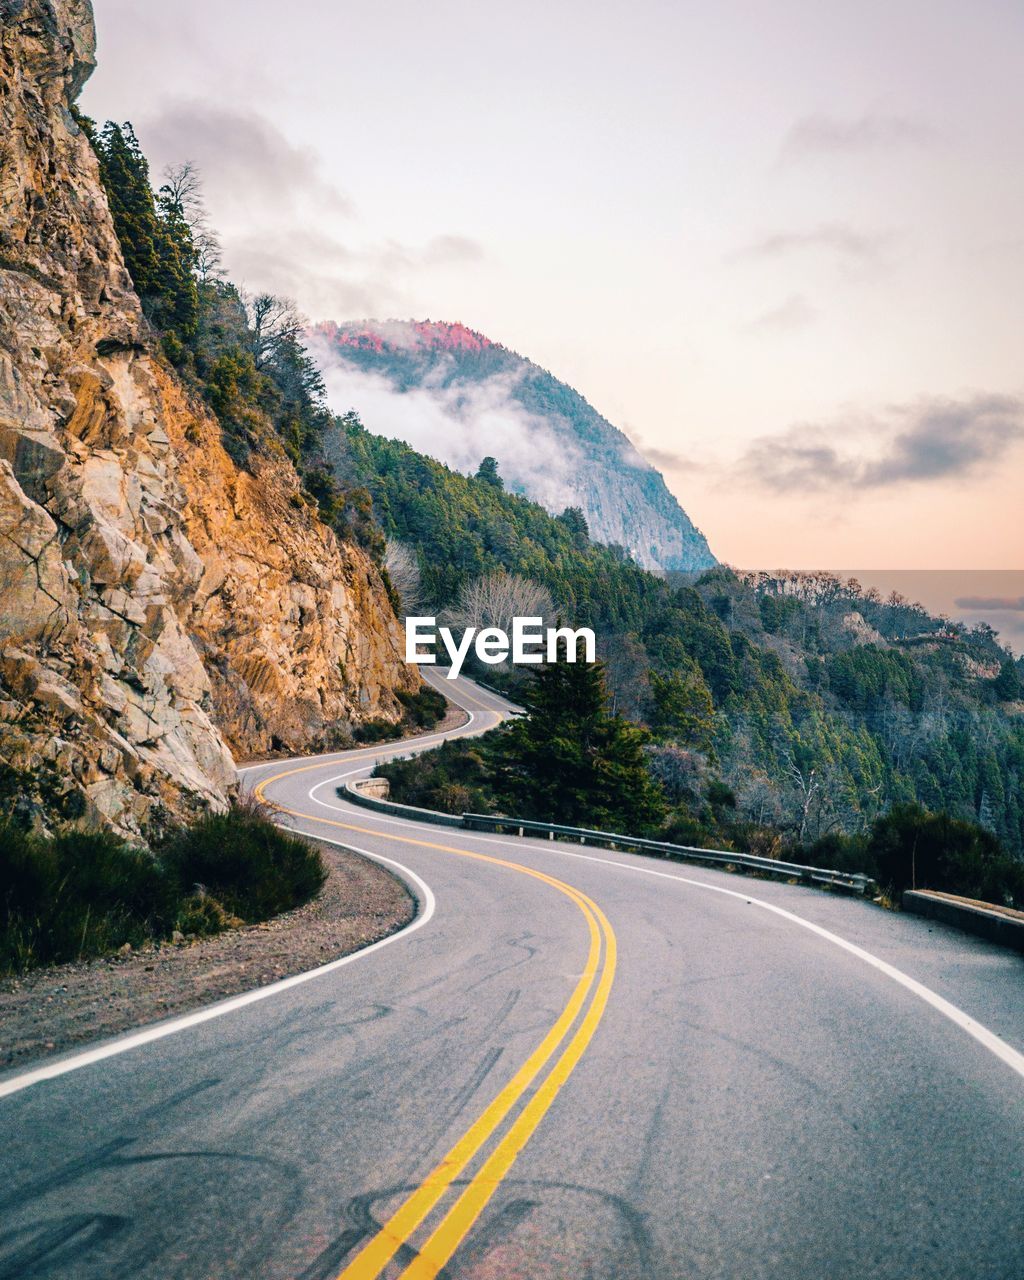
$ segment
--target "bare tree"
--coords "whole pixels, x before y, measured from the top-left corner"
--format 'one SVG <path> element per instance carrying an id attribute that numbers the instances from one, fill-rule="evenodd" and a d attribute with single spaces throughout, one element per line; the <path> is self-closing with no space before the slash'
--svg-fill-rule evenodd
<path id="1" fill-rule="evenodd" d="M 763 771 L 752 769 L 736 788 L 738 802 L 741 812 L 752 822 L 759 827 L 780 825 L 783 815 L 782 800 L 779 789 Z"/>
<path id="2" fill-rule="evenodd" d="M 850 829 L 857 825 L 860 817 L 838 768 L 831 764 L 806 768 L 799 765 L 788 750 L 783 757 L 791 784 L 791 792 L 796 812 L 793 824 L 801 844 L 819 839 L 834 830 Z"/>
<path id="3" fill-rule="evenodd" d="M 260 369 L 273 362 L 275 356 L 285 344 L 298 343 L 307 323 L 291 300 L 266 293 L 255 295 L 245 293 L 243 299 L 251 332 L 251 350 L 256 368 Z"/>
<path id="4" fill-rule="evenodd" d="M 178 164 L 166 166 L 163 174 L 165 181 L 160 191 L 180 208 L 191 229 L 201 220 L 205 216 L 201 178 L 197 168 L 190 160 Z"/>
<path id="5" fill-rule="evenodd" d="M 613 713 L 620 714 L 637 721 L 643 721 L 651 700 L 651 686 L 649 666 L 645 649 L 634 632 L 603 637 L 601 657 L 605 664 L 607 682 Z"/>
<path id="6" fill-rule="evenodd" d="M 388 539 L 385 547 L 384 565 L 391 583 L 400 598 L 403 616 L 417 614 L 422 604 L 422 586 L 420 569 L 416 553 L 412 547 L 395 539 Z"/>
<path id="7" fill-rule="evenodd" d="M 513 617 L 538 617 L 547 623 L 556 611 L 549 589 L 534 581 L 503 570 L 476 578 L 464 586 L 455 605 L 447 614 L 448 624 L 457 627 L 497 627 L 510 632 Z"/>
<path id="8" fill-rule="evenodd" d="M 669 800 L 675 803 L 682 801 L 695 802 L 699 799 L 709 776 L 708 758 L 703 753 L 673 744 L 662 745 L 649 745 L 644 749 L 651 773 L 661 783 Z"/>
<path id="9" fill-rule="evenodd" d="M 189 228 L 195 252 L 194 271 L 201 283 L 209 283 L 224 276 L 220 243 L 210 224 L 204 198 L 200 173 L 191 160 L 164 169 L 165 182 L 159 194 L 179 209 Z"/>

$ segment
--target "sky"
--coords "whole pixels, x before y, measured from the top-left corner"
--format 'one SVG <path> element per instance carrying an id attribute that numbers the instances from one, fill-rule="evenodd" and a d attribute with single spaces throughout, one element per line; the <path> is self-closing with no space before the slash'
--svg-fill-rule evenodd
<path id="1" fill-rule="evenodd" d="M 460 321 L 529 357 L 575 387 L 643 450 L 725 562 L 747 567 L 1024 568 L 1024 363 L 1024 7 L 1016 0 L 760 0 L 519 1 L 501 6 L 461 0 L 290 0 L 178 0 L 171 6 L 95 0 L 99 65 L 81 100 L 89 115 L 133 122 L 155 171 L 188 158 L 198 165 L 232 279 L 292 297 L 311 319 L 409 318 Z"/>

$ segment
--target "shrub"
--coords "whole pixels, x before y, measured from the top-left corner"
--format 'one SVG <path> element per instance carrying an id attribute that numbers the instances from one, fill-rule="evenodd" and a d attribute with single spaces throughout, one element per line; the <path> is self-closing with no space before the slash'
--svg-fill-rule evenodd
<path id="1" fill-rule="evenodd" d="M 375 774 L 389 779 L 392 799 L 397 802 L 451 813 L 474 812 L 494 813 L 501 808 L 481 746 L 482 739 L 450 741 L 410 759 L 390 761 L 377 767 Z"/>
<path id="2" fill-rule="evenodd" d="M 228 913 L 221 902 L 202 888 L 182 902 L 176 921 L 176 928 L 185 935 L 207 936 L 244 923 L 241 919 Z"/>
<path id="3" fill-rule="evenodd" d="M 358 743 L 374 743 L 398 736 L 400 731 L 398 726 L 387 720 L 379 718 L 369 720 L 357 726 L 353 731 L 353 738 Z"/>
<path id="4" fill-rule="evenodd" d="M 134 945 L 170 930 L 175 914 L 175 894 L 166 872 L 147 851 L 132 847 L 108 832 L 69 832 L 50 840 L 9 823 L 0 828 L 0 969 L 7 971 L 69 960 L 113 950 L 127 943 Z"/>
<path id="5" fill-rule="evenodd" d="M 895 807 L 874 822 L 867 850 L 880 883 L 897 893 L 914 886 L 1010 905 L 1024 905 L 1024 862 L 1007 854 L 991 831 L 972 823 L 951 817 L 945 813 L 929 813 L 914 803 Z"/>
<path id="6" fill-rule="evenodd" d="M 442 693 L 428 685 L 424 685 L 412 694 L 400 691 L 397 695 L 405 710 L 407 720 L 417 727 L 431 728 L 446 716 L 447 701 Z"/>
<path id="7" fill-rule="evenodd" d="M 8 821 L 0 825 L 0 973 L 99 955 L 167 936 L 176 928 L 187 934 L 211 934 L 240 923 L 260 920 L 302 904 L 317 892 L 327 875 L 317 849 L 277 829 L 255 805 L 239 805 L 222 815 L 209 814 L 190 827 L 171 830 L 155 851 L 135 847 L 108 832 L 69 831 L 50 839 Z"/>
<path id="8" fill-rule="evenodd" d="M 280 830 L 270 822 L 257 804 L 236 805 L 226 814 L 206 814 L 190 827 L 175 832 L 160 850 L 161 860 L 174 880 L 182 899 L 203 892 L 212 896 L 230 914 L 248 922 L 264 919 L 307 902 L 321 887 L 327 874 L 317 848 Z"/>

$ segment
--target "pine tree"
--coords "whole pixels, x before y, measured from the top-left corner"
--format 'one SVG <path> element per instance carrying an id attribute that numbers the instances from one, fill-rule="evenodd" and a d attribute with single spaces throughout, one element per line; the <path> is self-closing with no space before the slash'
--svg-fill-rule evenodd
<path id="1" fill-rule="evenodd" d="M 710 747 L 714 724 L 714 707 L 711 695 L 698 665 L 691 659 L 686 659 L 679 669 L 667 675 L 652 673 L 650 678 L 652 703 L 650 722 L 655 732 L 660 736 L 683 745 L 695 747 L 707 751 Z"/>
<path id="2" fill-rule="evenodd" d="M 481 462 L 475 477 L 499 489 L 504 489 L 504 483 L 499 473 L 497 460 L 492 456 L 485 456 Z"/>
<path id="3" fill-rule="evenodd" d="M 524 701 L 529 715 L 512 722 L 495 740 L 491 762 L 499 788 L 523 815 L 569 825 L 591 826 L 639 834 L 655 826 L 664 814 L 664 801 L 659 787 L 651 778 L 644 755 L 645 731 L 608 711 L 608 698 L 601 664 L 554 663 L 539 669 Z"/>
<path id="4" fill-rule="evenodd" d="M 129 273 L 148 317 L 161 329 L 169 330 L 186 339 L 194 335 L 198 320 L 198 294 L 194 276 L 195 252 L 190 229 L 181 206 L 169 196 L 161 198 L 159 205 L 150 185 L 149 168 L 130 123 L 119 125 L 109 121 L 94 142 L 114 223 Z"/>
<path id="5" fill-rule="evenodd" d="M 1020 698 L 1024 687 L 1017 663 L 1012 659 L 1007 659 L 1002 665 L 1000 672 L 993 682 L 993 689 L 997 697 L 1003 701 L 1014 701 Z"/>

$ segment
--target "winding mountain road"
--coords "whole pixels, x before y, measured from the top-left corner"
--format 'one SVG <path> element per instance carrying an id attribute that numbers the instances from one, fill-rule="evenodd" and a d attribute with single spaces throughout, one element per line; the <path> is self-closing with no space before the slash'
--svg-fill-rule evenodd
<path id="1" fill-rule="evenodd" d="M 244 777 L 295 829 L 386 861 L 417 895 L 419 915 L 403 932 L 324 969 L 0 1082 L 0 1277 L 304 1278 L 424 1277 L 627 1280 L 856 1278 L 1022 1280 L 1024 1257 L 1024 959 L 938 925 L 826 893 L 590 848 L 466 832 L 376 814 L 339 799 L 337 788 L 382 757 L 436 744 L 434 734 L 412 743 L 251 767 Z M 500 720 L 506 704 L 475 685 L 432 678 L 473 715 L 453 736 L 482 731 Z"/>

